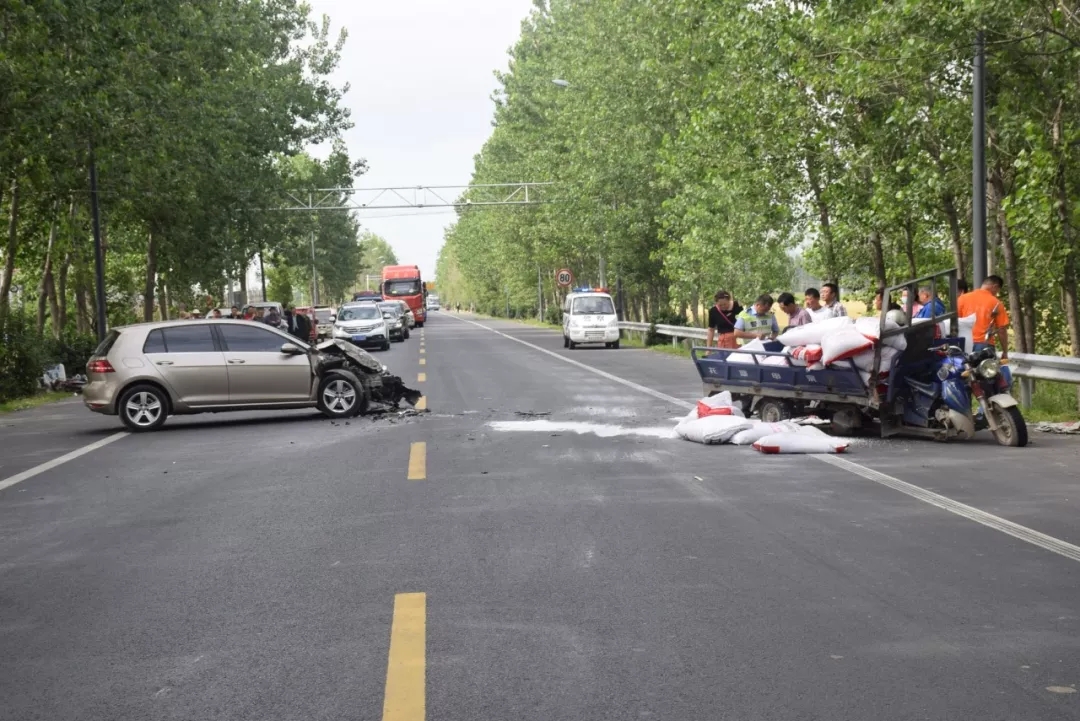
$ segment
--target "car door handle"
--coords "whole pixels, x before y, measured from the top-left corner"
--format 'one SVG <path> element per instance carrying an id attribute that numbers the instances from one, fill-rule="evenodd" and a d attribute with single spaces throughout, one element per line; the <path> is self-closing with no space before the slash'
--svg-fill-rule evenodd
<path id="1" fill-rule="evenodd" d="M 163 360 L 161 361 L 157 361 L 156 363 L 157 365 L 166 366 L 170 366 L 174 364 L 174 362 L 172 361 Z"/>
<path id="2" fill-rule="evenodd" d="M 228 362 L 230 364 L 243 364 L 247 361 L 240 359 L 229 359 Z"/>

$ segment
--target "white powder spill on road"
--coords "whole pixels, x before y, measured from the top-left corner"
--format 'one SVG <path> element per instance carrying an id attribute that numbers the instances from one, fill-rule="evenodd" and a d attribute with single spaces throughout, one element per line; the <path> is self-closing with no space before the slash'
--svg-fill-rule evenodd
<path id="1" fill-rule="evenodd" d="M 635 417 L 638 415 L 638 411 L 634 408 L 622 406 L 601 406 L 579 406 L 570 408 L 564 411 L 560 411 L 560 414 L 597 416 L 616 417 L 624 418 Z"/>
<path id="2" fill-rule="evenodd" d="M 582 422 L 566 422 L 543 420 L 531 420 L 529 421 L 504 421 L 492 422 L 488 424 L 493 430 L 508 432 L 520 432 L 575 433 L 580 435 L 591 434 L 604 438 L 625 436 L 630 437 L 634 436 L 667 439 L 675 437 L 672 427 L 629 427 L 617 425 Z"/>

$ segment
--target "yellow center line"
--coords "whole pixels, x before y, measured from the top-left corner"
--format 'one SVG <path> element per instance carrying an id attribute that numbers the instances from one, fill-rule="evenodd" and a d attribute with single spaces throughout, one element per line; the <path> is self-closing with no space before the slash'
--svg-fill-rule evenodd
<path id="1" fill-rule="evenodd" d="M 425 396 L 419 399 L 415 406 L 415 409 L 420 410 L 427 410 L 427 397 Z"/>
<path id="2" fill-rule="evenodd" d="M 421 355 L 423 355 L 425 354 L 425 350 L 422 346 L 419 351 Z"/>
<path id="3" fill-rule="evenodd" d="M 418 375 L 417 382 L 421 383 L 426 381 L 426 373 L 422 372 L 421 371 Z"/>
<path id="4" fill-rule="evenodd" d="M 395 595 L 382 721 L 424 721 L 426 712 L 426 593 L 403 593 Z"/>
<path id="5" fill-rule="evenodd" d="M 420 358 L 419 363 L 421 366 L 426 365 L 426 359 L 424 358 Z"/>
<path id="6" fill-rule="evenodd" d="M 426 480 L 426 442 L 415 442 L 411 444 L 407 480 Z"/>

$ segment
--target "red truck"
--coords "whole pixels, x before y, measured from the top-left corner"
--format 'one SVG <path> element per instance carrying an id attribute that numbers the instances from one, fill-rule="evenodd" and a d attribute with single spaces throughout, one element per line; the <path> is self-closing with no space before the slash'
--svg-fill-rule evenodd
<path id="1" fill-rule="evenodd" d="M 417 327 L 423 327 L 426 317 L 426 284 L 422 280 L 419 267 L 414 265 L 385 266 L 382 271 L 382 295 L 385 300 L 402 300 L 406 302 L 413 313 Z"/>

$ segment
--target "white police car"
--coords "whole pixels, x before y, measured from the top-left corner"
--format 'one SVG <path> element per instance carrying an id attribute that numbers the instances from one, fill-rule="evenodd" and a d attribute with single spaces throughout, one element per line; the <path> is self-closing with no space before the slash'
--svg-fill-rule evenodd
<path id="1" fill-rule="evenodd" d="M 563 307 L 563 335 L 565 348 L 573 349 L 582 344 L 603 344 L 609 348 L 618 348 L 620 336 L 615 306 L 611 296 L 604 289 L 576 288 L 566 296 Z"/>

